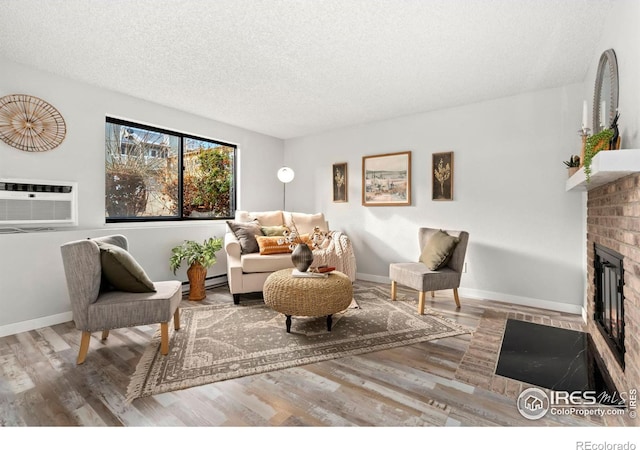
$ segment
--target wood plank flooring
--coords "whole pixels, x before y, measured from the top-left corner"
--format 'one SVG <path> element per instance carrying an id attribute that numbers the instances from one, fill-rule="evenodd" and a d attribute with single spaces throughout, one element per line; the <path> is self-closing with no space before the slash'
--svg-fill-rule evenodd
<path id="1" fill-rule="evenodd" d="M 575 329 L 582 329 L 581 317 L 494 302 L 461 298 L 462 308 L 457 311 L 451 293 L 437 292 L 435 299 L 428 296 L 426 306 L 459 323 L 475 329 L 475 333 L 231 380 L 136 400 L 128 405 L 124 400 L 129 380 L 143 351 L 159 327 L 151 326 L 113 330 L 106 342 L 100 342 L 100 333 L 94 333 L 86 361 L 82 366 L 75 365 L 81 334 L 71 322 L 0 338 L 0 425 L 7 427 L 45 426 L 136 427 L 157 426 L 176 427 L 290 427 L 297 426 L 320 427 L 525 426 L 543 427 L 616 425 L 603 419 L 548 415 L 541 420 L 531 421 L 521 417 L 515 406 L 515 399 L 525 385 L 493 374 L 506 318 L 511 317 Z M 226 286 L 209 289 L 207 299 L 202 302 L 182 301 L 183 308 L 192 308 L 215 302 L 233 302 Z M 400 289 L 399 291 L 417 300 L 417 293 Z M 361 285 L 376 285 L 369 282 L 357 281 Z"/>

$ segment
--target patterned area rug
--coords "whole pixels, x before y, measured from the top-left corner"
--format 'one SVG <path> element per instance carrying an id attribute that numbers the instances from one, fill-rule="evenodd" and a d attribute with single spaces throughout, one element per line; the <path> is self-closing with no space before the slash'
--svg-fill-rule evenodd
<path id="1" fill-rule="evenodd" d="M 417 314 L 415 300 L 399 296 L 397 301 L 391 302 L 388 290 L 377 287 L 359 287 L 354 284 L 354 301 L 348 309 L 333 316 L 332 332 L 326 330 L 326 318 L 293 317 L 291 333 L 286 332 L 285 317 L 269 308 L 261 301 L 234 305 L 228 302 L 181 310 L 181 329 L 170 334 L 170 354 L 164 357 L 159 353 L 160 338 L 158 333 L 144 352 L 128 387 L 127 400 L 183 389 L 228 379 L 293 367 L 326 360 L 365 353 L 458 335 L 472 332 L 466 328 L 450 321 L 427 309 L 422 317 Z"/>

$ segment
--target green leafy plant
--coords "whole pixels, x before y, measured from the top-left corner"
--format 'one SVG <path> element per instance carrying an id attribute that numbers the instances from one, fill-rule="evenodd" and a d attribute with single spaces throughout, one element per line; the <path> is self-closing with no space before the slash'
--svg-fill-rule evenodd
<path id="1" fill-rule="evenodd" d="M 170 267 L 175 275 L 177 269 L 181 267 L 183 260 L 190 266 L 195 263 L 200 263 L 203 267 L 208 268 L 215 264 L 217 260 L 215 253 L 222 249 L 223 239 L 214 237 L 207 239 L 202 243 L 189 240 L 185 240 L 181 245 L 171 248 Z"/>
<path id="2" fill-rule="evenodd" d="M 585 153 L 583 165 L 586 181 L 589 182 L 591 174 L 591 165 L 593 157 L 602 149 L 608 148 L 609 143 L 615 132 L 611 129 L 605 129 L 591 136 L 586 139 L 585 148 Z"/>
<path id="3" fill-rule="evenodd" d="M 572 155 L 569 159 L 568 161 L 563 161 L 564 164 L 569 168 L 575 167 L 579 167 L 580 165 L 580 157 L 577 155 Z"/>

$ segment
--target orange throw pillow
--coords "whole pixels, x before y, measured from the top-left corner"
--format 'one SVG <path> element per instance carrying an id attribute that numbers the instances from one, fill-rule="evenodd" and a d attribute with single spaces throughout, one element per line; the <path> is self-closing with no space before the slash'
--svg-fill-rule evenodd
<path id="1" fill-rule="evenodd" d="M 283 236 L 263 236 L 255 235 L 256 239 L 258 243 L 260 255 L 265 255 L 285 253 L 291 253 L 288 243 L 284 242 L 280 245 L 277 240 L 283 240 Z"/>

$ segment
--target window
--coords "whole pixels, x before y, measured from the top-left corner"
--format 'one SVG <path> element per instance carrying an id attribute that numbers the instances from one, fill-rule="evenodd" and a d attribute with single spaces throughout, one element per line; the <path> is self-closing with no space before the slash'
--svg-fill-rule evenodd
<path id="1" fill-rule="evenodd" d="M 235 168 L 236 146 L 208 139 L 186 135 L 111 118 L 107 118 L 105 129 L 105 214 L 107 222 L 167 220 L 208 219 L 232 218 L 235 208 Z"/>

